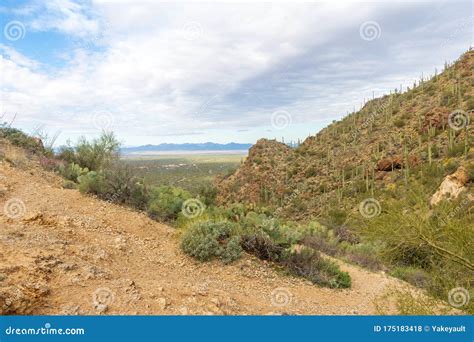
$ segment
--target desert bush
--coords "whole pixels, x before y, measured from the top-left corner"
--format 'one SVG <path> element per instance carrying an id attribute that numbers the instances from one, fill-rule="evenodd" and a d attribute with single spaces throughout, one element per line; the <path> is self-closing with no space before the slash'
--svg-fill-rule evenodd
<path id="1" fill-rule="evenodd" d="M 335 226 L 334 231 L 336 236 L 339 242 L 347 242 L 350 244 L 356 244 L 360 243 L 360 239 L 359 237 L 354 230 L 345 225 L 341 225 L 336 227 Z"/>
<path id="2" fill-rule="evenodd" d="M 131 205 L 135 207 L 144 209 L 147 201 L 146 187 L 143 184 L 142 180 L 136 176 L 134 172 L 130 166 L 124 163 L 118 161 L 112 163 L 110 166 L 103 170 L 105 189 L 105 193 L 102 194 L 102 197 L 113 202 Z"/>
<path id="3" fill-rule="evenodd" d="M 331 227 L 337 227 L 343 225 L 347 218 L 347 214 L 345 210 L 340 209 L 336 207 L 329 210 L 328 213 L 327 218 L 325 223 Z"/>
<path id="4" fill-rule="evenodd" d="M 229 263 L 240 258 L 242 250 L 240 243 L 240 236 L 236 234 L 236 228 L 235 224 L 223 221 L 219 222 L 206 221 L 197 223 L 189 227 L 182 236 L 181 247 L 185 253 L 201 261 L 207 261 L 218 258 L 225 263 Z"/>
<path id="5" fill-rule="evenodd" d="M 218 192 L 217 188 L 214 184 L 210 183 L 206 183 L 201 185 L 198 189 L 198 194 L 199 196 L 203 201 L 206 206 L 216 205 L 217 192 Z"/>
<path id="6" fill-rule="evenodd" d="M 327 230 L 325 231 L 320 231 L 310 236 L 305 237 L 302 242 L 304 245 L 316 250 L 324 253 L 331 256 L 335 256 L 339 254 L 340 250 L 338 244 L 337 246 L 337 241 L 332 234 L 332 230 Z M 328 236 L 328 231 L 330 233 Z"/>
<path id="7" fill-rule="evenodd" d="M 315 284 L 332 288 L 349 288 L 351 285 L 351 279 L 348 273 L 341 271 L 339 267 L 335 262 L 322 258 L 318 252 L 313 249 L 305 247 L 301 247 L 298 251 L 290 251 L 283 263 L 293 274 L 306 278 Z"/>
<path id="8" fill-rule="evenodd" d="M 455 201 L 443 201 L 435 207 L 429 207 L 429 198 L 431 194 L 425 194 L 422 187 L 412 181 L 411 188 L 401 200 L 387 202 L 380 215 L 361 223 L 363 227 L 362 235 L 370 242 L 381 245 L 379 251 L 382 258 L 393 267 L 410 267 L 424 270 L 430 279 L 419 283 L 425 285 L 430 293 L 444 300 L 449 290 L 455 287 L 462 286 L 469 288 L 472 283 L 472 273 L 474 269 L 474 251 L 470 246 L 474 245 L 473 223 L 474 217 L 473 205 L 466 195 L 462 195 Z"/>
<path id="9" fill-rule="evenodd" d="M 474 181 L 474 163 L 470 163 L 466 165 L 465 166 L 465 167 L 467 171 L 471 181 Z"/>
<path id="10" fill-rule="evenodd" d="M 39 158 L 39 162 L 41 166 L 45 169 L 49 171 L 58 171 L 62 164 L 63 166 L 64 162 L 62 160 L 52 157 L 42 156 Z"/>
<path id="11" fill-rule="evenodd" d="M 456 99 L 452 93 L 453 92 L 447 91 L 449 90 L 444 90 L 441 95 L 440 101 L 440 105 L 443 106 L 448 106 L 456 101 Z"/>
<path id="12" fill-rule="evenodd" d="M 28 151 L 35 153 L 44 153 L 44 148 L 40 140 L 36 138 L 30 136 L 22 132 L 21 130 L 7 126 L 4 124 L 0 124 L 0 137 L 4 138 L 10 141 L 14 145 L 23 148 Z"/>
<path id="13" fill-rule="evenodd" d="M 145 209 L 148 201 L 148 195 L 147 188 L 140 179 L 135 176 L 133 170 L 126 164 L 119 162 L 115 162 L 105 169 L 98 172 L 92 171 L 77 177 L 79 185 L 78 187 L 81 192 L 95 194 L 100 198 L 113 203 L 125 204 L 140 209 Z"/>
<path id="14" fill-rule="evenodd" d="M 401 289 L 393 288 L 388 291 L 383 296 L 379 297 L 374 300 L 375 308 L 378 315 L 387 315 L 394 314 L 393 309 L 394 307 L 396 310 L 395 314 L 402 315 L 445 315 L 449 313 L 450 308 L 445 306 L 441 306 L 442 303 L 438 300 L 420 293 L 415 294 L 410 289 Z"/>
<path id="15" fill-rule="evenodd" d="M 154 219 L 167 220 L 175 220 L 178 216 L 182 209 L 182 205 L 187 199 L 191 198 L 191 194 L 185 190 L 176 187 L 168 186 L 161 186 L 157 187 L 151 187 L 149 191 L 149 197 L 147 207 L 148 214 Z"/>
<path id="16" fill-rule="evenodd" d="M 462 143 L 455 144 L 450 148 L 448 150 L 448 156 L 451 157 L 456 157 L 461 156 L 463 155 L 465 150 L 465 146 L 464 142 L 460 142 Z"/>
<path id="17" fill-rule="evenodd" d="M 262 232 L 261 233 L 247 234 L 243 234 L 241 244 L 243 249 L 248 253 L 254 255 L 260 259 L 263 260 L 273 261 L 277 262 L 281 260 L 284 249 L 284 247 L 278 245 L 267 235 Z"/>
<path id="18" fill-rule="evenodd" d="M 345 245 L 346 247 L 344 253 L 344 259 L 351 263 L 355 264 L 374 271 L 380 270 L 384 268 L 382 261 L 380 260 L 379 253 L 373 245 L 362 243 L 354 245 Z"/>
<path id="19" fill-rule="evenodd" d="M 97 171 L 105 168 L 118 158 L 120 144 L 112 132 L 103 132 L 99 138 L 89 141 L 84 138 L 81 138 L 76 145 L 74 149 L 74 162 L 78 164 L 82 167 L 90 170 Z M 70 158 L 70 150 L 68 153 L 68 158 Z"/>
<path id="20" fill-rule="evenodd" d="M 430 280 L 430 276 L 427 272 L 422 269 L 413 267 L 398 267 L 391 271 L 391 275 L 395 277 L 399 278 L 418 287 L 422 288 L 426 288 Z"/>
<path id="21" fill-rule="evenodd" d="M 75 158 L 75 152 L 74 148 L 70 145 L 69 140 L 67 144 L 67 145 L 60 146 L 56 154 L 57 158 L 64 161 L 68 163 L 74 163 L 76 159 Z"/>
<path id="22" fill-rule="evenodd" d="M 229 205 L 225 208 L 224 216 L 228 219 L 235 222 L 239 222 L 243 217 L 245 217 L 247 211 L 243 203 L 234 203 Z"/>
<path id="23" fill-rule="evenodd" d="M 102 172 L 91 171 L 86 174 L 78 177 L 78 181 L 79 185 L 78 188 L 81 193 L 85 193 L 100 194 L 105 193 L 105 184 L 104 177 Z"/>

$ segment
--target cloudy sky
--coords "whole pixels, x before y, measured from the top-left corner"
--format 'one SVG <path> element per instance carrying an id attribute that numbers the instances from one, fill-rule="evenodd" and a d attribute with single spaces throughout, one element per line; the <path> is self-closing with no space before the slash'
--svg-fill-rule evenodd
<path id="1" fill-rule="evenodd" d="M 473 43 L 473 6 L 471 1 L 385 1 L 371 2 L 337 1 L 324 2 L 226 3 L 138 1 L 74 1 L 70 0 L 18 1 L 2 0 L 0 7 L 1 24 L 0 57 L 0 114 L 6 122 L 15 118 L 14 125 L 28 132 L 39 128 L 52 134 L 60 132 L 58 143 L 84 135 L 90 137 L 100 134 L 101 129 L 113 130 L 126 145 L 168 142 L 254 142 L 261 137 L 295 140 L 313 134 L 333 120 L 339 119 L 372 95 L 379 96 L 397 87 L 411 86 L 422 74 L 427 76 L 442 68 L 445 61 L 454 61 Z"/>

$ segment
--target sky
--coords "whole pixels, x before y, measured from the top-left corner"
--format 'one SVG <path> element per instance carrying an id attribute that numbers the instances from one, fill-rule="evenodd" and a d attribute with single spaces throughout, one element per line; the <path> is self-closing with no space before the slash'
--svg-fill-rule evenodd
<path id="1" fill-rule="evenodd" d="M 366 2 L 349 1 L 279 2 L 235 2 L 91 1 L 54 0 L 48 1 L 2 1 L 0 5 L 0 121 L 9 122 L 28 133 L 47 133 L 50 137 L 58 134 L 57 145 L 83 136 L 96 137 L 104 130 L 113 130 L 125 146 L 165 143 L 229 142 L 252 143 L 263 137 L 289 141 L 303 139 L 360 107 L 366 99 L 380 96 L 396 88 L 410 86 L 422 76 L 427 77 L 442 69 L 445 61 L 454 61 L 473 44 L 473 1 L 388 1 Z"/>

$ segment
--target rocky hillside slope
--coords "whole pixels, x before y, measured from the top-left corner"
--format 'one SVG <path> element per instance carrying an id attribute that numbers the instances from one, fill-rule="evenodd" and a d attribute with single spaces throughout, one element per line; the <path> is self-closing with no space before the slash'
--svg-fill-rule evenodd
<path id="1" fill-rule="evenodd" d="M 470 50 L 452 65 L 447 65 L 442 73 L 434 75 L 430 80 L 421 80 L 403 91 L 396 89 L 389 94 L 366 103 L 361 110 L 350 114 L 343 119 L 330 125 L 314 136 L 309 136 L 297 149 L 292 149 L 281 143 L 263 139 L 251 148 L 249 156 L 243 165 L 232 175 L 220 182 L 218 199 L 221 204 L 240 202 L 275 207 L 287 217 L 295 219 L 322 215 L 336 203 L 342 203 L 347 199 L 355 198 L 362 193 L 371 193 L 408 180 L 423 165 L 441 165 L 453 173 L 459 165 L 472 164 L 474 153 L 472 146 L 474 95 L 474 51 Z M 350 206 L 355 207 L 358 203 L 353 201 Z M 435 190 L 439 184 L 433 184 Z"/>
<path id="2" fill-rule="evenodd" d="M 224 266 L 218 262 L 203 263 L 195 261 L 181 252 L 176 230 L 152 220 L 142 213 L 80 194 L 77 190 L 62 189 L 63 180 L 39 166 L 38 160 L 4 141 L 0 141 L 0 269 L 0 314 L 233 314 L 376 314 L 374 300 L 385 295 L 390 288 L 406 289 L 414 293 L 421 293 L 403 282 L 390 277 L 382 272 L 374 273 L 341 262 L 341 268 L 351 273 L 352 289 L 336 290 L 317 287 L 302 279 L 284 275 L 269 264 L 247 255 L 234 264 Z"/>

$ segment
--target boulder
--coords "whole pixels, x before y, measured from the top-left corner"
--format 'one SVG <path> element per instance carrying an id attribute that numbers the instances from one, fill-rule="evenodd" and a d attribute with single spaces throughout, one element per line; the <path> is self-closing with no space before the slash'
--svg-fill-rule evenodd
<path id="1" fill-rule="evenodd" d="M 377 162 L 377 171 L 391 171 L 394 169 L 400 169 L 402 166 L 402 161 L 400 157 L 388 157 L 382 159 Z"/>
<path id="2" fill-rule="evenodd" d="M 405 161 L 403 157 L 401 156 L 390 156 L 392 157 L 387 157 L 382 159 L 378 161 L 376 167 L 376 171 L 391 171 L 395 169 L 400 169 L 404 167 Z M 419 164 L 419 160 L 417 156 L 413 155 L 409 155 L 408 158 L 408 165 L 411 167 Z"/>
<path id="3" fill-rule="evenodd" d="M 430 201 L 431 206 L 436 205 L 444 199 L 453 199 L 457 198 L 462 191 L 466 189 L 465 185 L 470 181 L 470 177 L 466 169 L 461 166 L 452 174 L 445 177 L 439 188 L 436 192 L 432 197 Z"/>

